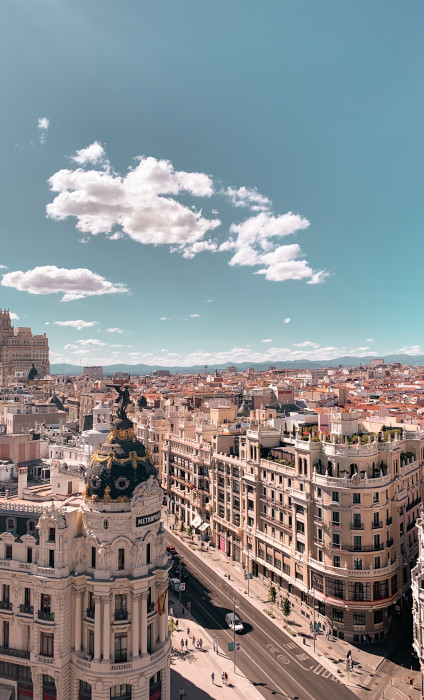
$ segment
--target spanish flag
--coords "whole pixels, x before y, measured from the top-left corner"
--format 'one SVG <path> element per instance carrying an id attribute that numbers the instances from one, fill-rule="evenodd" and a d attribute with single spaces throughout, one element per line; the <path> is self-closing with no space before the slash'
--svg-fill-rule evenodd
<path id="1" fill-rule="evenodd" d="M 167 587 L 160 595 L 158 598 L 158 612 L 160 616 L 166 612 L 165 610 L 165 606 L 166 596 L 168 591 Z"/>

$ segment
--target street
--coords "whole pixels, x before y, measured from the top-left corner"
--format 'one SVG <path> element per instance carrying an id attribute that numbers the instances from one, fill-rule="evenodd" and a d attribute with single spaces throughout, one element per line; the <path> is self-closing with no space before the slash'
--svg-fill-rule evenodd
<path id="1" fill-rule="evenodd" d="M 321 698 L 343 700 L 353 700 L 356 696 L 307 653 L 305 646 L 298 645 L 289 634 L 279 630 L 267 616 L 254 608 L 243 596 L 239 594 L 221 576 L 211 577 L 211 569 L 177 538 L 168 533 L 167 539 L 170 544 L 174 544 L 184 558 L 184 563 L 189 573 L 186 590 L 182 595 L 182 602 L 185 608 L 188 601 L 191 601 L 191 613 L 210 635 L 216 634 L 219 641 L 219 652 L 228 655 L 232 658 L 233 654 L 227 651 L 227 643 L 233 641 L 233 633 L 225 624 L 225 615 L 233 609 L 233 600 L 236 599 L 236 610 L 242 621 L 245 629 L 244 633 L 236 635 L 236 641 L 241 643 L 242 650 L 236 653 L 236 665 L 255 685 L 265 698 L 279 697 L 302 700 L 320 700 Z"/>

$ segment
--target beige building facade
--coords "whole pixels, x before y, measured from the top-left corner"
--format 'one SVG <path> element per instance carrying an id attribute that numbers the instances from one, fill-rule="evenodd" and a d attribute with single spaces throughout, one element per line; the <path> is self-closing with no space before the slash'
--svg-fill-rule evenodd
<path id="1" fill-rule="evenodd" d="M 38 335 L 33 335 L 30 328 L 24 327 L 12 327 L 9 310 L 4 311 L 0 310 L 0 385 L 6 385 L 20 377 L 26 379 L 34 365 L 40 379 L 49 374 L 50 370 L 48 340 L 46 334 Z"/>

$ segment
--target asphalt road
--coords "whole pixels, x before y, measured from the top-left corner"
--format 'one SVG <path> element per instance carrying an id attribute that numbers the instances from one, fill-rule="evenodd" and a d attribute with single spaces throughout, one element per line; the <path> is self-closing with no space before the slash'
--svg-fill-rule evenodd
<path id="1" fill-rule="evenodd" d="M 191 600 L 191 613 L 210 635 L 217 634 L 220 652 L 232 658 L 233 654 L 227 651 L 227 643 L 233 641 L 233 633 L 225 624 L 225 615 L 233 609 L 233 599 L 236 598 L 237 612 L 245 627 L 244 633 L 236 635 L 236 641 L 241 643 L 242 650 L 236 653 L 236 665 L 256 686 L 263 696 L 268 699 L 278 697 L 294 700 L 354 700 L 356 696 L 307 653 L 305 646 L 297 644 L 290 635 L 278 629 L 266 615 L 259 611 L 229 585 L 227 581 L 217 574 L 178 539 L 167 533 L 168 542 L 175 545 L 177 549 L 184 557 L 184 564 L 189 574 L 186 584 L 186 591 L 181 595 L 184 607 Z"/>

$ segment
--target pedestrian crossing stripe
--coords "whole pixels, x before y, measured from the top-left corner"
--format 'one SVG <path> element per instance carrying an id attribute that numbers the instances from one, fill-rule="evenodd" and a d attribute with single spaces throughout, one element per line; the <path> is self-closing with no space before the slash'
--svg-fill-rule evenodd
<path id="1" fill-rule="evenodd" d="M 314 674 L 322 676 L 324 678 L 328 678 L 334 675 L 320 664 L 315 667 L 311 666 L 310 669 Z"/>
<path id="2" fill-rule="evenodd" d="M 283 646 L 288 649 L 294 649 L 296 646 L 296 644 L 292 642 L 288 642 L 290 643 L 285 643 Z"/>

